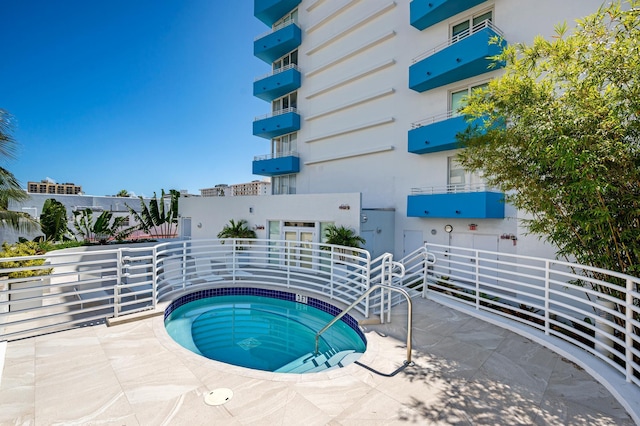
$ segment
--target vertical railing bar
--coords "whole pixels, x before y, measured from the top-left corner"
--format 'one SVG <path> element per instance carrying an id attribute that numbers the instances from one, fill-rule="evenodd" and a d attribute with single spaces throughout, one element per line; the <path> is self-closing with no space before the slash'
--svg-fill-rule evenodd
<path id="1" fill-rule="evenodd" d="M 626 279 L 626 296 L 625 311 L 626 315 L 625 322 L 626 329 L 625 350 L 626 358 L 625 356 L 626 368 L 626 382 L 631 383 L 634 374 L 633 363 L 633 355 L 632 351 L 633 345 L 633 326 L 632 322 L 633 316 L 633 292 L 634 282 L 629 278 Z"/>
<path id="2" fill-rule="evenodd" d="M 479 266 L 479 259 L 480 259 L 478 250 L 475 250 L 475 255 L 474 259 L 475 265 L 475 285 L 476 289 L 475 300 L 475 305 L 476 310 L 480 310 L 480 289 Z"/>
<path id="3" fill-rule="evenodd" d="M 550 275 L 550 261 L 546 259 L 545 263 L 544 278 L 544 290 L 545 296 L 544 294 L 545 323 L 545 335 L 550 336 Z"/>

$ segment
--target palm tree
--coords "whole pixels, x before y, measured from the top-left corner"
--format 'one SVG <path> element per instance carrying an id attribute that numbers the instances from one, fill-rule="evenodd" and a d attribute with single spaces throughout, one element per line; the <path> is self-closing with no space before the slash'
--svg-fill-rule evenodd
<path id="1" fill-rule="evenodd" d="M 116 195 L 118 197 L 130 197 L 130 195 L 126 189 L 122 189 L 124 190 L 120 190 Z"/>
<path id="2" fill-rule="evenodd" d="M 20 202 L 29 199 L 28 195 L 20 186 L 20 184 L 13 174 L 5 168 L 0 167 L 0 226 L 12 228 L 17 231 L 26 233 L 31 232 L 36 232 L 40 230 L 39 224 L 28 215 L 22 212 L 8 211 L 9 202 L 12 201 Z M 0 108 L 0 158 L 10 159 L 14 159 L 17 146 L 16 142 L 11 135 L 12 127 L 12 118 L 10 114 L 4 110 Z"/>
<path id="3" fill-rule="evenodd" d="M 221 239 L 225 238 L 236 239 L 255 239 L 257 236 L 255 232 L 247 226 L 248 222 L 244 219 L 236 221 L 232 219 L 223 228 L 216 236 Z M 239 250 L 245 250 L 246 246 L 240 244 L 236 247 L 238 251 Z M 222 243 L 224 244 L 224 240 Z"/>
<path id="4" fill-rule="evenodd" d="M 361 248 L 360 244 L 364 244 L 366 241 L 362 236 L 357 235 L 353 229 L 342 226 L 338 226 L 331 224 L 326 227 L 325 232 L 325 243 L 333 245 L 348 247 Z M 340 253 L 348 253 L 349 249 L 337 248 L 336 251 Z M 331 250 L 331 247 L 327 246 L 323 246 L 322 249 L 327 250 Z M 352 255 L 357 255 L 358 252 L 352 251 Z M 342 256 L 339 259 L 344 260 Z"/>
<path id="5" fill-rule="evenodd" d="M 354 230 L 343 226 L 337 226 L 332 224 L 327 226 L 325 230 L 326 244 L 330 244 L 350 247 L 361 248 L 360 244 L 366 243 L 366 240 L 362 237 L 356 234 Z"/>
<path id="6" fill-rule="evenodd" d="M 248 222 L 243 219 L 236 222 L 232 218 L 223 228 L 217 235 L 218 238 L 237 238 L 252 239 L 256 238 L 256 233 L 247 226 Z"/>

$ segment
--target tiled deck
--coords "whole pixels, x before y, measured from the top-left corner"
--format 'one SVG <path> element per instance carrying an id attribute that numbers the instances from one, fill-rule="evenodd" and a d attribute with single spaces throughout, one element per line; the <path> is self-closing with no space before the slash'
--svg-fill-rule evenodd
<path id="1" fill-rule="evenodd" d="M 163 424 L 280 425 L 495 424 L 631 425 L 633 421 L 605 388 L 578 367 L 547 349 L 513 333 L 426 300 L 414 300 L 414 364 L 388 378 L 405 357 L 403 306 L 396 308 L 397 316 L 390 326 L 366 326 L 369 348 L 357 364 L 324 373 L 292 375 L 252 371 L 211 361 L 186 351 L 171 340 L 164 330 L 162 316 L 111 327 L 100 325 L 8 343 L 0 390 L 0 424 L 66 424 L 159 425 Z M 225 405 L 211 406 L 204 404 L 204 395 L 217 388 L 230 388 L 234 395 Z"/>

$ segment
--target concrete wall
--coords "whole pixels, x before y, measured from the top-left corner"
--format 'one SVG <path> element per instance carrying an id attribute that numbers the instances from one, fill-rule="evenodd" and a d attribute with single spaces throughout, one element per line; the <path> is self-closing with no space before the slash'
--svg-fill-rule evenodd
<path id="1" fill-rule="evenodd" d="M 230 220 L 247 220 L 249 228 L 254 229 L 258 238 L 268 238 L 268 221 L 322 222 L 330 222 L 351 228 L 360 234 L 360 214 L 361 206 L 359 193 L 321 194 L 261 196 L 214 197 L 188 198 L 180 199 L 180 217 L 191 219 L 191 239 L 214 238 Z M 315 235 L 315 241 L 320 241 L 320 235 Z"/>

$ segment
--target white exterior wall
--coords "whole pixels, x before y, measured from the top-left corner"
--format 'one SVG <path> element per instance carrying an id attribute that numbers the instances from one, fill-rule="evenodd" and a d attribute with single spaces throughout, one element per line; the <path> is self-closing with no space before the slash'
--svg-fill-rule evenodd
<path id="1" fill-rule="evenodd" d="M 249 228 L 254 229 L 258 238 L 264 239 L 268 238 L 268 221 L 331 222 L 354 229 L 358 234 L 360 230 L 360 193 L 348 193 L 346 194 L 325 194 L 262 196 L 223 197 L 180 198 L 180 217 L 191 219 L 191 238 L 195 239 L 210 238 L 217 238 L 217 235 L 230 220 L 247 220 Z M 320 235 L 314 235 L 314 241 L 320 242 Z"/>
<path id="2" fill-rule="evenodd" d="M 518 222 L 518 212 L 508 205 L 503 219 L 431 219 L 406 217 L 407 199 L 412 187 L 442 186 L 447 184 L 447 157 L 454 156 L 455 151 L 418 155 L 407 152 L 407 133 L 412 123 L 448 111 L 450 92 L 472 84 L 480 84 L 500 74 L 499 70 L 420 93 L 408 88 L 408 71 L 413 58 L 448 40 L 451 25 L 476 12 L 493 9 L 493 23 L 503 31 L 506 41 L 531 43 L 536 34 L 551 38 L 555 24 L 565 21 L 572 26 L 576 18 L 595 12 L 602 0 L 491 0 L 421 31 L 410 26 L 409 0 L 319 1 L 304 1 L 298 6 L 299 24 L 304 34 L 299 49 L 299 66 L 303 75 L 302 86 L 298 91 L 298 111 L 303 118 L 297 146 L 301 161 L 301 171 L 296 176 L 297 194 L 329 193 L 335 191 L 362 192 L 362 208 L 395 209 L 395 256 L 401 256 L 408 232 L 415 239 L 422 233 L 424 241 L 456 245 L 468 245 L 513 253 L 554 255 L 534 237 L 526 237 Z M 444 232 L 444 224 L 451 224 L 455 230 L 450 234 Z M 516 245 L 511 239 L 499 238 L 505 234 L 517 235 Z M 470 222 L 478 225 L 476 232 L 468 230 Z M 271 110 L 266 102 L 263 111 L 256 111 L 256 115 Z M 351 107 L 344 106 L 370 98 Z"/>

